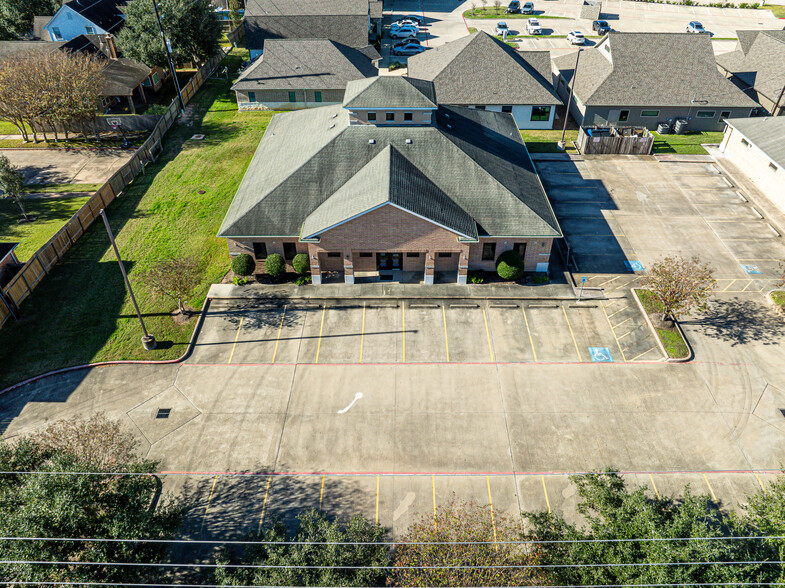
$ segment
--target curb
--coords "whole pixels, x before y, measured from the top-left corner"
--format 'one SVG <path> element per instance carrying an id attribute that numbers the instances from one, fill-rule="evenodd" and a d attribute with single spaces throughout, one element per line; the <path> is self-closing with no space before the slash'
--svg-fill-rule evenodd
<path id="1" fill-rule="evenodd" d="M 775 309 L 781 316 L 785 320 L 785 309 L 778 304 L 773 300 L 772 295 L 775 291 L 776 292 L 784 291 L 781 289 L 774 289 L 767 292 L 765 296 L 768 301 Z"/>
<path id="2" fill-rule="evenodd" d="M 693 360 L 695 356 L 694 351 L 690 343 L 677 320 L 673 320 L 676 327 L 687 347 L 690 353 L 684 358 L 668 358 L 666 361 L 670 363 L 685 363 L 689 362 Z"/>
<path id="3" fill-rule="evenodd" d="M 662 361 L 667 362 L 670 358 L 655 328 L 654 327 L 648 314 L 645 310 L 635 291 L 635 288 L 630 288 L 630 292 L 646 322 L 649 327 L 657 345 L 664 357 Z"/>
<path id="4" fill-rule="evenodd" d="M 120 365 L 166 365 L 182 363 L 191 355 L 196 341 L 197 336 L 203 324 L 207 309 L 212 298 L 205 298 L 200 314 L 187 347 L 183 355 L 176 359 L 155 361 L 156 360 L 119 360 L 100 362 L 67 367 L 43 373 L 12 385 L 0 391 L 0 396 L 4 395 L 29 384 L 39 381 L 48 377 L 76 371 L 101 367 L 108 367 Z"/>
<path id="5" fill-rule="evenodd" d="M 665 357 L 664 361 L 668 363 L 684 363 L 692 361 L 695 357 L 693 349 L 685 335 L 678 321 L 674 320 L 674 324 L 690 353 L 684 358 L 671 358 L 667 352 L 648 314 L 645 310 L 640 300 L 635 292 L 636 288 L 631 288 L 631 293 L 651 330 L 657 344 L 660 349 L 663 353 Z"/>

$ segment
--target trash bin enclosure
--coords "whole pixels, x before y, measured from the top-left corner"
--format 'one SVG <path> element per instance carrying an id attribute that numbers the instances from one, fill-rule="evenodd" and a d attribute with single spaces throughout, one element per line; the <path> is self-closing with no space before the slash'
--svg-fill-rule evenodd
<path id="1" fill-rule="evenodd" d="M 637 127 L 580 127 L 577 145 L 581 153 L 586 154 L 632 154 L 647 155 L 651 153 L 654 137 L 648 129 Z"/>

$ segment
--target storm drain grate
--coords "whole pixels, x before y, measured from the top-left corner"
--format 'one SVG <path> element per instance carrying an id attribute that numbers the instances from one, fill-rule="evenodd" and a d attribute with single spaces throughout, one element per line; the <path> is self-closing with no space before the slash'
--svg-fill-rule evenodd
<path id="1" fill-rule="evenodd" d="M 159 408 L 157 413 L 156 415 L 156 419 L 165 419 L 169 418 L 172 409 L 170 408 Z"/>

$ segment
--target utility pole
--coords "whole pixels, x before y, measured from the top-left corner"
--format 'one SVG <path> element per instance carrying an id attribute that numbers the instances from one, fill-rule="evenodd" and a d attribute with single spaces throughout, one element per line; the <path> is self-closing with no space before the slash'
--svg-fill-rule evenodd
<path id="1" fill-rule="evenodd" d="M 564 120 L 563 131 L 561 139 L 557 145 L 560 150 L 565 150 L 566 146 L 565 138 L 566 132 L 566 128 L 570 112 L 570 108 L 573 96 L 575 83 L 576 83 L 578 64 L 582 50 L 582 48 L 578 48 L 578 52 L 576 57 L 576 61 L 570 86 L 570 91 L 565 113 Z"/>
<path id="2" fill-rule="evenodd" d="M 142 344 L 147 351 L 155 349 L 156 345 L 156 341 L 154 337 L 148 333 L 139 308 L 118 249 L 107 217 L 103 208 L 100 213 L 104 223 L 111 243 L 118 261 L 125 284 L 130 295 L 143 331 Z"/>
<path id="3" fill-rule="evenodd" d="M 153 5 L 158 25 L 161 33 L 162 39 L 167 56 L 170 70 L 178 96 L 182 114 L 185 110 L 185 106 L 175 68 L 170 49 L 162 24 L 156 0 L 151 0 Z"/>
<path id="4" fill-rule="evenodd" d="M 781 90 L 777 100 L 772 110 L 772 116 L 778 116 L 778 112 L 779 106 L 785 93 L 785 86 L 783 86 L 782 90 Z"/>

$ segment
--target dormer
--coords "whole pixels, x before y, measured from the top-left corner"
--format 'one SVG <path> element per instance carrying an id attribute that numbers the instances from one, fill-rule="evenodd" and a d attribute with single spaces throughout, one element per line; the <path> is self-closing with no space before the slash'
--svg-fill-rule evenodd
<path id="1" fill-rule="evenodd" d="M 343 106 L 349 112 L 349 125 L 402 126 L 430 126 L 437 107 L 433 82 L 398 76 L 382 76 L 352 81 L 347 84 Z"/>

